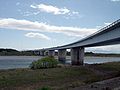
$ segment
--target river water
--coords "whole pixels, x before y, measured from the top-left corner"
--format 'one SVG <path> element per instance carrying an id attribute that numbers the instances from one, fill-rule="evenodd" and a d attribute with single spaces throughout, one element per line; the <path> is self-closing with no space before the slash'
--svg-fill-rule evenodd
<path id="1" fill-rule="evenodd" d="M 28 68 L 31 62 L 39 59 L 43 57 L 40 56 L 0 56 L 0 69 L 6 69 L 21 68 Z M 85 61 L 84 62 L 89 64 L 98 63 L 111 62 L 116 61 L 120 61 L 120 57 L 85 57 Z M 70 58 L 71 57 L 67 56 L 67 62 L 65 63 L 70 63 L 71 61 L 70 62 Z"/>

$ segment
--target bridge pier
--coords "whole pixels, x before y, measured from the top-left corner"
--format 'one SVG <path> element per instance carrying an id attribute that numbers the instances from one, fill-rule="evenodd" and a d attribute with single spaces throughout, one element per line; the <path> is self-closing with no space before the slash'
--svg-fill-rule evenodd
<path id="1" fill-rule="evenodd" d="M 40 55 L 40 51 L 34 51 L 33 53 L 36 55 Z"/>
<path id="2" fill-rule="evenodd" d="M 45 51 L 39 51 L 40 56 L 44 56 L 45 55 Z"/>
<path id="3" fill-rule="evenodd" d="M 72 65 L 83 65 L 84 61 L 84 47 L 74 47 L 76 48 L 71 48 L 71 57 Z"/>
<path id="4" fill-rule="evenodd" d="M 44 51 L 43 55 L 44 53 L 44 56 L 48 56 L 48 51 L 46 51 L 48 50 Z"/>
<path id="5" fill-rule="evenodd" d="M 60 63 L 65 63 L 66 59 L 66 49 L 59 49 L 58 52 L 58 61 L 62 62 Z"/>
<path id="6" fill-rule="evenodd" d="M 55 54 L 55 51 L 53 50 L 49 50 L 48 52 L 48 56 L 53 56 L 54 58 Z"/>

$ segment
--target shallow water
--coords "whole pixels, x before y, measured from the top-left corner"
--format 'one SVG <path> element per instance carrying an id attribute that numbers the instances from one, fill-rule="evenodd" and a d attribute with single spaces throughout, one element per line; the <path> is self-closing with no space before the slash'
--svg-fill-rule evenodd
<path id="1" fill-rule="evenodd" d="M 43 57 L 40 56 L 0 56 L 0 69 L 6 69 L 21 68 L 28 68 L 31 62 L 39 59 Z M 85 57 L 85 61 L 84 62 L 89 64 L 98 63 L 110 62 L 115 61 L 120 61 L 120 57 Z M 67 56 L 67 60 L 66 63 L 71 63 L 70 58 L 70 56 Z"/>

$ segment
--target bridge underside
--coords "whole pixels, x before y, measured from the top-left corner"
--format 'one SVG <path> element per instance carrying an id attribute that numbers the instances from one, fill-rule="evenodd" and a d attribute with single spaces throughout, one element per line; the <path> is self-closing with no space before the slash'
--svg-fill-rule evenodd
<path id="1" fill-rule="evenodd" d="M 49 51 L 48 55 L 50 56 L 54 56 L 54 50 L 58 50 L 59 54 L 58 52 L 58 57 L 60 61 L 65 61 L 66 57 L 66 49 L 71 49 L 71 56 L 72 64 L 75 65 L 82 65 L 84 60 L 84 48 L 87 47 L 103 46 L 108 45 L 120 44 L 120 20 L 118 20 L 109 25 L 105 27 L 99 31 L 83 39 L 73 43 L 67 45 L 56 47 L 45 49 Z"/>
<path id="2" fill-rule="evenodd" d="M 87 47 L 103 46 L 109 45 L 120 44 L 120 38 L 114 38 L 116 39 L 106 40 L 108 41 L 103 41 L 98 43 L 94 43 L 82 46 L 75 47 L 71 47 L 63 49 L 58 49 L 58 59 L 59 61 L 64 63 L 66 59 L 66 49 L 71 49 L 71 59 L 72 65 L 83 65 L 84 63 L 84 48 Z M 48 56 L 49 55 L 50 56 L 54 56 L 54 52 L 55 54 L 54 50 L 48 50 L 49 52 Z"/>
<path id="3" fill-rule="evenodd" d="M 111 45 L 120 44 L 120 38 L 115 38 L 117 39 L 112 39 L 110 40 L 97 43 L 95 43 L 83 46 L 84 47 L 89 47 L 102 46 Z"/>

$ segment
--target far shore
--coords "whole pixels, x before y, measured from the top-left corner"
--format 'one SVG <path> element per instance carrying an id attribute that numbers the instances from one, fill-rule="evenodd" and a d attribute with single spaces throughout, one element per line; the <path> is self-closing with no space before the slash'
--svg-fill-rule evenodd
<path id="1" fill-rule="evenodd" d="M 0 51 L 0 56 L 40 56 L 40 54 L 38 53 L 34 53 L 34 50 L 30 51 L 30 50 L 23 51 L 19 51 L 15 49 L 7 49 L 1 48 Z M 120 54 L 118 53 L 119 54 L 115 53 L 99 53 L 89 52 L 85 52 L 85 56 L 91 56 L 104 57 L 120 57 Z M 68 50 L 66 53 L 67 56 L 70 56 L 70 52 Z M 55 52 L 55 55 L 58 55 L 58 52 Z"/>
<path id="2" fill-rule="evenodd" d="M 85 55 L 85 57 L 120 57 L 120 54 L 95 54 L 93 55 Z M 38 56 L 39 57 L 41 55 L 0 55 L 1 56 L 29 56 L 34 57 Z M 54 55 L 57 56 L 59 55 Z M 66 55 L 69 56 L 71 55 Z M 44 57 L 43 55 L 42 57 Z"/>

